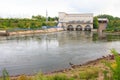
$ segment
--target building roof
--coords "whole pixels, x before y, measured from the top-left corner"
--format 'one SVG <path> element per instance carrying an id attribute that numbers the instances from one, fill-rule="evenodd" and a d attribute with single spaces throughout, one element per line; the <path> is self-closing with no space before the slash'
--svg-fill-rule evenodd
<path id="1" fill-rule="evenodd" d="M 98 21 L 107 21 L 108 23 L 108 19 L 106 18 L 98 18 Z"/>
<path id="2" fill-rule="evenodd" d="M 93 17 L 93 13 L 70 13 L 60 12 L 58 13 L 63 13 L 67 15 L 92 15 Z"/>

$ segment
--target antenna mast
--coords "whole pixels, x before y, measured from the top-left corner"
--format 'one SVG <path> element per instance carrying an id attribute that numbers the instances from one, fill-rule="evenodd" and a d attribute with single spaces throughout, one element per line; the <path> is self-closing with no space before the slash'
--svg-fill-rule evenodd
<path id="1" fill-rule="evenodd" d="M 46 24 L 48 21 L 48 13 L 46 9 Z"/>

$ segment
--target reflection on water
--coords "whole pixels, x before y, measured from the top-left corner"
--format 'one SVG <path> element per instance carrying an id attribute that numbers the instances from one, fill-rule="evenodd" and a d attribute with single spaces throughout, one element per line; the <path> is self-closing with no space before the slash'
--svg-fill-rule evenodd
<path id="1" fill-rule="evenodd" d="M 96 33 L 90 32 L 83 32 L 72 31 L 70 32 L 61 32 L 44 34 L 22 35 L 16 36 L 0 37 L 0 72 L 3 68 L 7 68 L 11 75 L 24 74 L 22 73 L 31 74 L 35 73 L 39 71 L 47 72 L 61 69 L 70 67 L 69 62 L 73 63 L 74 64 L 81 64 L 86 62 L 90 60 L 94 60 L 95 59 L 103 56 L 108 54 L 110 49 L 113 48 L 120 52 L 120 35 L 115 35 L 103 34 L 101 35 Z"/>
<path id="2" fill-rule="evenodd" d="M 113 34 L 109 33 L 111 34 L 106 33 L 108 34 L 104 33 L 94 33 L 93 36 L 93 41 L 103 41 L 101 40 L 106 41 L 120 41 L 120 34 Z"/>

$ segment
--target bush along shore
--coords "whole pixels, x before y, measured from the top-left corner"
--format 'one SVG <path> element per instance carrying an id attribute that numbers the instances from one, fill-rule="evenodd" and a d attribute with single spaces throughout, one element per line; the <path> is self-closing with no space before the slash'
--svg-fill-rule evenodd
<path id="1" fill-rule="evenodd" d="M 15 35 L 19 35 L 32 34 L 40 33 L 44 33 L 57 32 L 65 30 L 62 28 L 49 28 L 47 29 L 43 29 L 29 30 L 21 30 L 23 29 L 19 30 L 11 30 L 13 31 L 9 30 L 6 30 L 0 31 L 0 35 L 3 36 L 8 36 Z"/>
<path id="2" fill-rule="evenodd" d="M 5 68 L 2 72 L 3 74 L 3 75 L 0 79 L 1 80 L 120 80 L 120 57 L 118 53 L 114 48 L 113 50 L 112 48 L 111 53 L 113 53 L 107 56 L 103 56 L 102 58 L 97 59 L 93 61 L 89 61 L 89 62 L 82 65 L 75 65 L 70 63 L 71 67 L 70 69 L 66 69 L 58 71 L 56 71 L 49 73 L 44 74 L 40 73 L 39 73 L 35 75 L 29 76 L 24 74 L 17 76 L 11 76 L 10 78 L 9 74 Z"/>

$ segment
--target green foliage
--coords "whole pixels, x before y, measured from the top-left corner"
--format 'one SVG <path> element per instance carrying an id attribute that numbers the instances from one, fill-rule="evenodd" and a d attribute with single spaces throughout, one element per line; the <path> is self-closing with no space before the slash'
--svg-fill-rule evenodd
<path id="1" fill-rule="evenodd" d="M 37 20 L 45 22 L 46 21 L 46 17 L 39 15 L 35 16 L 32 16 L 33 21 L 34 20 Z M 48 21 L 58 21 L 58 17 L 48 17 Z"/>
<path id="2" fill-rule="evenodd" d="M 98 15 L 97 18 L 107 18 L 109 21 L 107 27 L 107 31 L 116 32 L 116 31 L 120 31 L 118 28 L 120 28 L 120 18 L 118 17 L 114 17 L 110 15 L 104 14 L 102 15 Z"/>
<path id="3" fill-rule="evenodd" d="M 92 40 L 94 41 L 98 41 L 99 37 L 98 39 L 98 33 L 94 33 L 93 36 Z"/>
<path id="4" fill-rule="evenodd" d="M 111 27 L 113 28 L 108 28 L 107 27 L 106 32 L 120 32 L 120 27 L 114 27 L 116 28 Z"/>
<path id="5" fill-rule="evenodd" d="M 98 18 L 96 17 L 94 17 L 93 22 L 93 28 L 96 29 L 97 29 L 99 24 L 98 23 Z"/>
<path id="6" fill-rule="evenodd" d="M 115 49 L 113 49 L 111 51 L 114 56 L 115 59 L 115 63 L 114 64 L 111 64 L 110 62 L 105 62 L 106 66 L 110 69 L 111 72 L 111 76 L 109 71 L 109 75 L 110 75 L 110 77 L 109 76 L 107 76 L 107 73 L 104 74 L 106 76 L 104 76 L 105 77 L 105 80 L 108 80 L 108 77 L 109 77 L 109 80 L 111 79 L 111 80 L 120 80 L 120 57 L 117 51 Z M 114 67 L 113 65 L 115 65 Z M 106 71 L 107 72 L 106 70 L 104 72 Z M 111 78 L 110 78 L 111 77 Z"/>
<path id="7" fill-rule="evenodd" d="M 47 77 L 41 73 L 39 73 L 35 76 L 34 80 L 49 80 L 48 77 Z"/>
<path id="8" fill-rule="evenodd" d="M 33 21 L 34 20 L 45 21 L 46 21 L 46 18 L 44 16 L 38 15 L 36 16 L 32 16 Z"/>
<path id="9" fill-rule="evenodd" d="M 52 26 L 56 26 L 56 23 L 54 22 L 48 22 L 47 25 Z"/>
<path id="10" fill-rule="evenodd" d="M 42 26 L 46 26 L 48 25 L 44 22 L 43 24 L 42 22 Z"/>
<path id="11" fill-rule="evenodd" d="M 96 16 L 99 18 L 107 18 L 109 20 L 114 20 L 114 17 L 110 15 L 104 14 Z"/>
<path id="12" fill-rule="evenodd" d="M 111 80 L 111 77 L 109 75 L 108 77 L 109 71 L 105 70 L 106 71 L 103 71 L 104 76 L 104 80 Z"/>
<path id="13" fill-rule="evenodd" d="M 70 80 L 64 75 L 56 75 L 52 77 L 51 80 Z"/>
<path id="14" fill-rule="evenodd" d="M 18 80 L 33 80 L 32 77 L 29 77 L 23 74 L 24 75 L 20 75 L 17 79 Z"/>
<path id="15" fill-rule="evenodd" d="M 88 69 L 84 70 L 86 71 L 82 71 L 80 72 L 78 77 L 68 76 L 67 76 L 63 73 L 56 74 L 50 75 L 45 75 L 41 73 L 39 73 L 34 76 L 29 76 L 23 75 L 25 74 L 18 76 L 20 77 L 18 77 L 13 80 L 90 80 L 88 79 L 93 80 L 95 80 L 98 76 L 98 72 L 99 70 L 95 68 L 92 68 Z M 10 80 L 9 76 L 6 77 L 1 80 Z M 6 72 L 8 76 L 8 73 L 7 73 L 6 69 L 4 69 L 4 75 L 6 75 Z"/>
<path id="16" fill-rule="evenodd" d="M 118 53 L 115 49 L 112 49 L 111 51 L 115 57 L 116 65 L 116 67 L 114 68 L 111 67 L 110 69 L 112 70 L 113 74 L 113 76 L 114 80 L 120 80 L 120 57 Z"/>
<path id="17" fill-rule="evenodd" d="M 54 18 L 48 17 L 48 21 L 54 21 Z"/>
<path id="18" fill-rule="evenodd" d="M 100 70 L 93 68 L 88 68 L 90 69 L 86 69 L 85 71 L 82 71 L 79 73 L 80 79 L 84 79 L 87 80 L 92 79 L 92 80 L 97 78 L 98 76 L 98 71 Z"/>
<path id="19" fill-rule="evenodd" d="M 2 74 L 3 80 L 10 80 L 9 75 L 9 74 L 6 69 L 3 69 Z"/>
<path id="20" fill-rule="evenodd" d="M 5 18 L 7 19 L 0 18 L 0 29 L 13 29 L 17 28 L 24 29 L 37 29 L 42 27 L 40 26 L 55 26 L 56 24 L 55 20 L 58 20 L 58 18 L 56 17 L 51 18 L 53 17 L 48 17 L 51 19 L 47 22 L 49 23 L 46 23 L 46 18 L 40 15 L 36 15 L 38 16 L 32 16 L 32 19 L 25 19 L 13 18 L 15 19 L 11 18 Z"/>
<path id="21" fill-rule="evenodd" d="M 37 74 L 33 80 L 75 80 L 73 78 L 69 78 L 66 76 L 62 74 L 58 74 L 49 76 L 43 75 L 42 73 L 38 73 L 40 74 Z"/>

